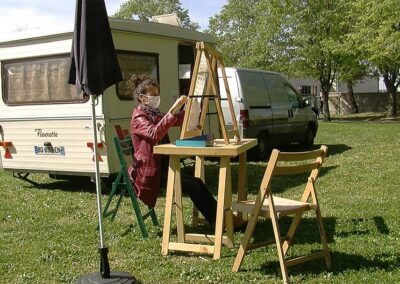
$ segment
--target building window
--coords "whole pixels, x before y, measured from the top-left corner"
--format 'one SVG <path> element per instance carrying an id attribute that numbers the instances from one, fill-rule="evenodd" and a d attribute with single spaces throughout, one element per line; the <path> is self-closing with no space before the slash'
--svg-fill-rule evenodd
<path id="1" fill-rule="evenodd" d="M 2 65 L 3 83 L 4 88 L 3 97 L 4 102 L 8 105 L 46 104 L 59 103 L 86 102 L 87 98 L 84 98 L 82 94 L 77 94 L 77 90 L 75 86 L 67 83 L 69 72 L 69 68 L 70 62 L 69 55 L 61 55 L 57 56 L 34 58 L 6 62 Z"/>
<path id="2" fill-rule="evenodd" d="M 119 52 L 118 51 L 117 56 L 121 71 L 123 75 L 124 80 L 118 83 L 116 88 L 117 92 L 117 95 L 120 100 L 134 100 L 133 91 L 129 88 L 127 83 L 133 74 L 134 75 L 146 74 L 148 75 L 158 82 L 159 82 L 159 73 L 158 54 L 139 53 Z"/>
<path id="3" fill-rule="evenodd" d="M 302 86 L 299 86 L 299 93 L 303 95 L 311 95 L 311 86 L 304 85 L 300 85 Z"/>

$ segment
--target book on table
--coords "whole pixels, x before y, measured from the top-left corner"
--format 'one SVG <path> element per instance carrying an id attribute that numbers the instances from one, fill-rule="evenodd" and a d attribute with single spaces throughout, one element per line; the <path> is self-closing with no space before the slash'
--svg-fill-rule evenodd
<path id="1" fill-rule="evenodd" d="M 177 146 L 184 147 L 202 147 L 213 146 L 214 144 L 214 138 L 212 134 L 204 134 L 206 135 L 202 135 L 190 137 L 182 139 L 179 139 L 175 141 L 175 145 Z"/>

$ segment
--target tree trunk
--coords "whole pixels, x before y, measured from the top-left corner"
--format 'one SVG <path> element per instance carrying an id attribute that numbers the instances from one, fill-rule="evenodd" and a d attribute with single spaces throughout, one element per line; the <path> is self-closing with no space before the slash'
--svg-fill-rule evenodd
<path id="1" fill-rule="evenodd" d="M 397 93 L 395 88 L 392 88 L 389 93 L 389 98 L 388 113 L 388 117 L 392 118 L 397 116 Z"/>
<path id="2" fill-rule="evenodd" d="M 330 122 L 331 120 L 329 106 L 328 100 L 329 98 L 329 92 L 322 90 L 322 99 L 323 105 L 324 121 L 326 122 Z"/>
<path id="3" fill-rule="evenodd" d="M 356 104 L 353 88 L 353 81 L 349 80 L 347 81 L 347 85 L 349 96 L 349 102 L 351 113 L 357 113 L 359 112 L 357 102 Z"/>
<path id="4" fill-rule="evenodd" d="M 390 80 L 388 74 L 384 74 L 383 77 L 386 88 L 389 94 L 388 114 L 388 118 L 392 118 L 397 116 L 397 89 L 395 84 L 396 80 Z"/>

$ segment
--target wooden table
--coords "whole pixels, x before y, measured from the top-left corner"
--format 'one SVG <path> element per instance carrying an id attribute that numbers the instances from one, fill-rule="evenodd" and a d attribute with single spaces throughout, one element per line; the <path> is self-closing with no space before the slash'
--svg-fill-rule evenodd
<path id="1" fill-rule="evenodd" d="M 162 254 L 167 255 L 169 250 L 174 250 L 213 254 L 213 259 L 220 259 L 222 243 L 233 248 L 233 217 L 231 207 L 232 196 L 231 189 L 231 174 L 230 159 L 239 156 L 239 170 L 238 193 L 238 200 L 246 199 L 247 190 L 246 151 L 257 145 L 256 139 L 244 139 L 238 143 L 232 139 L 230 144 L 226 145 L 223 139 L 216 139 L 213 147 L 178 147 L 173 144 L 168 144 L 158 145 L 154 147 L 154 154 L 170 155 L 166 196 L 166 200 L 164 224 L 162 244 Z M 215 227 L 215 235 L 197 234 L 185 234 L 184 230 L 181 180 L 180 157 L 196 156 L 195 176 L 204 179 L 204 157 L 216 157 L 220 158 L 220 162 L 217 203 L 217 211 Z M 171 218 L 174 192 L 175 194 L 175 201 L 177 233 L 178 242 L 170 242 Z M 224 225 L 223 224 L 224 215 L 226 215 L 227 236 L 223 236 Z M 205 242 L 209 245 L 199 244 Z"/>

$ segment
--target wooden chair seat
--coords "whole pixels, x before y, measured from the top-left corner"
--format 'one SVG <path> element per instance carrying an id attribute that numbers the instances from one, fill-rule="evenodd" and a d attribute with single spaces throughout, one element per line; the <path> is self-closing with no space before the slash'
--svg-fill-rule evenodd
<path id="1" fill-rule="evenodd" d="M 278 197 L 274 197 L 274 201 L 275 209 L 278 215 L 278 217 L 287 215 L 292 214 L 297 212 L 308 211 L 315 207 L 312 203 L 305 202 L 284 198 Z M 232 210 L 240 212 L 247 214 L 251 214 L 255 204 L 255 200 L 246 200 L 244 201 L 232 202 Z M 265 218 L 269 218 L 269 213 L 270 209 L 269 206 L 269 202 L 266 198 L 264 201 L 259 215 Z"/>

